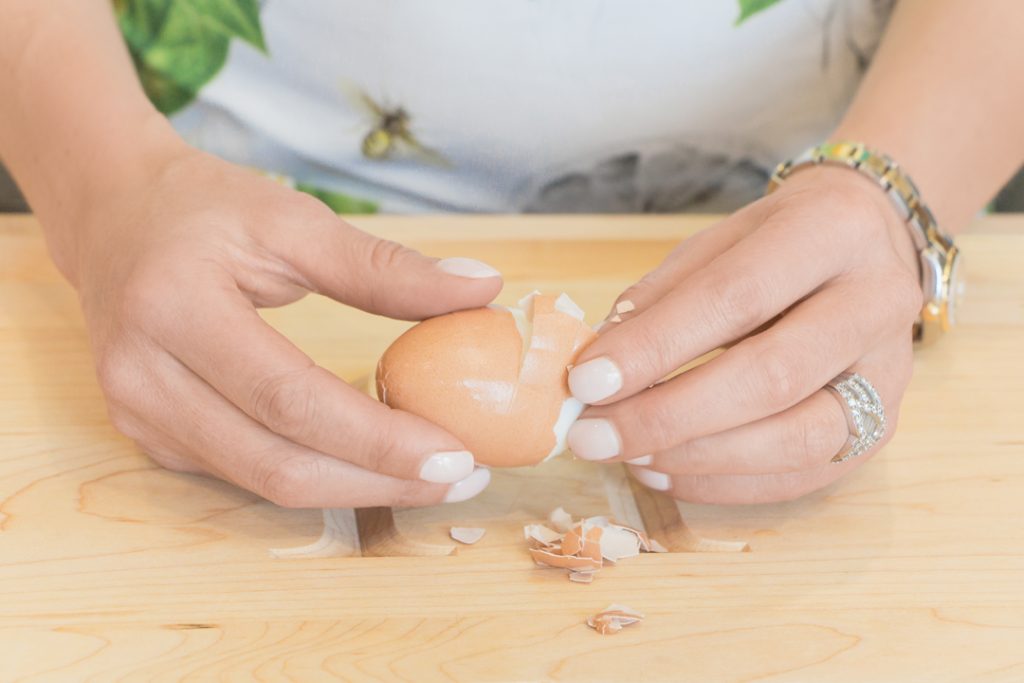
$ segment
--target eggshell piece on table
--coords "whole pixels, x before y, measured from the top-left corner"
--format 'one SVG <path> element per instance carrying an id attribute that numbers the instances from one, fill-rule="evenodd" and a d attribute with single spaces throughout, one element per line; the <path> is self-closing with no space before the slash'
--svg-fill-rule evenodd
<path id="1" fill-rule="evenodd" d="M 611 635 L 620 631 L 623 627 L 638 623 L 643 620 L 644 616 L 638 612 L 624 605 L 613 604 L 587 619 L 587 625 L 603 635 Z"/>
<path id="2" fill-rule="evenodd" d="M 471 545 L 477 543 L 486 534 L 486 529 L 475 527 L 458 527 L 454 526 L 449 529 L 449 534 L 452 539 L 466 545 Z"/>
<path id="3" fill-rule="evenodd" d="M 584 346 L 597 335 L 583 322 L 583 312 L 565 295 L 533 294 L 521 301 L 519 310 L 495 306 L 452 313 L 423 321 L 405 332 L 387 349 L 377 366 L 377 395 L 389 406 L 416 414 L 439 425 L 459 438 L 480 464 L 498 467 L 533 465 L 565 450 L 565 434 L 585 406 L 572 398 L 567 385 L 568 369 Z"/>
<path id="4" fill-rule="evenodd" d="M 543 524 L 529 524 L 524 527 L 524 534 L 532 558 L 537 565 L 568 570 L 569 580 L 578 583 L 592 583 L 595 573 L 601 569 L 605 561 L 614 563 L 626 558 L 637 556 L 642 552 L 665 552 L 663 547 L 647 537 L 645 532 L 602 516 L 584 518 L 577 522 L 562 508 L 557 508 L 550 515 L 548 519 L 560 529 L 553 529 Z"/>

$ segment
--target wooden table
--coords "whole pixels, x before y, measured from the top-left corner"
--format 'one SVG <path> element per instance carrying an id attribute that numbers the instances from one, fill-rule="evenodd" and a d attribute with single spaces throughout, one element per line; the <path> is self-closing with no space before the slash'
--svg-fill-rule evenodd
<path id="1" fill-rule="evenodd" d="M 0 681 L 352 680 L 457 681 L 1024 681 L 1024 216 L 984 219 L 961 242 L 969 258 L 970 289 L 961 327 L 942 344 L 920 352 L 897 436 L 883 454 L 842 482 L 796 503 L 732 508 L 682 506 L 690 525 L 709 537 L 750 540 L 750 553 L 644 555 L 603 571 L 592 585 L 570 584 L 562 572 L 535 568 L 524 549 L 520 527 L 562 504 L 577 516 L 608 511 L 598 467 L 565 459 L 528 472 L 499 472 L 489 493 L 464 504 L 398 514 L 400 528 L 418 539 L 442 542 L 450 522 L 487 527 L 485 540 L 450 557 L 285 559 L 268 551 L 313 542 L 322 532 L 320 511 L 279 509 L 225 484 L 156 469 L 107 424 L 74 294 L 49 264 L 37 225 L 28 217 L 0 217 Z M 502 268 L 508 280 L 501 300 L 509 303 L 531 288 L 564 289 L 596 319 L 618 291 L 657 262 L 676 240 L 709 223 L 711 217 L 520 218 L 360 218 L 359 225 L 435 254 L 477 256 Z M 312 297 L 266 317 L 328 368 L 349 379 L 362 376 L 404 324 L 376 319 Z M 647 620 L 612 637 L 598 636 L 582 620 L 612 601 L 646 612 Z"/>

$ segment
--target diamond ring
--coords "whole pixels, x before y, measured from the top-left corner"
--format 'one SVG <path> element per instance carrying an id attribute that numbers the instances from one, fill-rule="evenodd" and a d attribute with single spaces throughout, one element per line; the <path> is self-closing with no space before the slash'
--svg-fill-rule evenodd
<path id="1" fill-rule="evenodd" d="M 875 388 L 867 379 L 856 373 L 842 373 L 824 387 L 838 397 L 847 417 L 849 436 L 847 442 L 839 452 L 831 459 L 831 463 L 840 463 L 863 454 L 880 441 L 885 434 L 886 424 L 884 409 L 882 402 Z"/>

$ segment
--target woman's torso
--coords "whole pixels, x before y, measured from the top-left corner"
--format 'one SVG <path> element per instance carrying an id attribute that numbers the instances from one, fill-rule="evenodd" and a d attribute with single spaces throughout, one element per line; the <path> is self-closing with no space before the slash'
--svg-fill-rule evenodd
<path id="1" fill-rule="evenodd" d="M 200 92 L 199 101 L 173 119 L 187 139 L 233 161 L 252 165 L 372 202 L 384 211 L 564 212 L 729 210 L 759 195 L 773 163 L 825 137 L 848 103 L 888 18 L 892 0 L 785 0 L 736 26 L 737 4 L 720 0 L 702 2 L 601 0 L 449 0 L 428 3 L 415 0 L 268 0 L 261 11 L 267 54 L 234 40 L 226 67 Z M 401 133 L 402 121 L 391 117 L 391 133 L 376 133 L 371 151 L 387 150 L 386 158 L 368 158 L 363 142 L 385 114 L 400 109 L 407 115 L 407 128 L 423 148 L 405 144 L 388 151 L 387 144 Z"/>

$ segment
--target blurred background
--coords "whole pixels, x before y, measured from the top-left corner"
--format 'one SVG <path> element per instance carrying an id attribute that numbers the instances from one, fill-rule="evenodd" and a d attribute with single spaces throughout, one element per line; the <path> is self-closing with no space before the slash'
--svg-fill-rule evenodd
<path id="1" fill-rule="evenodd" d="M 1001 191 L 990 205 L 989 209 L 994 212 L 1024 212 L 1024 169 L 1022 169 L 1010 183 Z M 15 183 L 0 163 L 0 212 L 20 212 L 29 210 Z"/>

